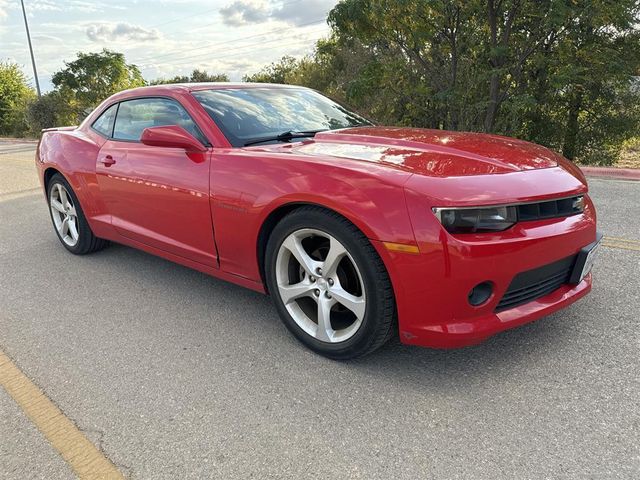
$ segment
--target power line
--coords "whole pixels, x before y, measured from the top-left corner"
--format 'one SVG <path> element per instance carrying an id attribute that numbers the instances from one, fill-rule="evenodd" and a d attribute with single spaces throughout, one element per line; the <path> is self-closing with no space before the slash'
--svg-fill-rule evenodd
<path id="1" fill-rule="evenodd" d="M 297 45 L 309 41 L 306 39 L 301 39 L 301 40 L 294 42 L 285 42 L 279 45 L 275 45 L 275 47 L 277 47 L 281 45 Z M 232 57 L 238 55 L 234 53 L 233 53 L 229 55 L 217 56 L 213 59 L 216 60 Z"/>
<path id="2" fill-rule="evenodd" d="M 181 17 L 157 24 L 145 27 L 151 29 L 155 28 L 179 21 L 197 16 L 200 16 L 206 13 L 214 12 L 220 10 L 217 8 L 213 8 L 215 9 L 211 9 Z"/>
<path id="3" fill-rule="evenodd" d="M 271 43 L 276 42 L 280 42 L 285 39 L 294 37 L 300 35 L 299 32 L 291 35 L 285 36 L 278 38 L 250 44 L 242 45 L 235 48 L 229 49 L 225 49 L 224 52 L 236 52 L 236 51 L 255 46 L 260 46 Z M 208 56 L 215 54 L 217 50 L 214 49 L 213 51 L 209 51 L 201 54 L 192 55 L 186 56 L 188 57 L 177 58 L 173 60 L 169 59 L 173 65 L 183 65 L 186 63 L 181 63 L 187 60 Z M 142 64 L 138 66 L 145 68 L 152 67 L 156 64 Z M 308 33 L 319 33 L 323 30 L 319 30 L 313 31 Z M 311 39 L 301 39 L 300 42 L 306 42 Z"/>
<path id="4" fill-rule="evenodd" d="M 227 58 L 232 57 L 237 55 L 235 54 L 231 53 L 233 54 L 218 56 L 212 58 L 212 61 L 216 61 Z M 290 43 L 285 43 L 288 45 L 296 45 L 300 44 L 304 42 L 302 39 L 301 41 Z M 207 68 L 209 68 L 205 66 L 207 65 L 204 66 Z"/>
<path id="5" fill-rule="evenodd" d="M 190 52 L 219 46 L 264 36 L 274 33 L 281 32 L 283 28 L 276 28 L 263 33 L 259 34 L 231 39 L 226 41 L 203 45 L 189 49 Z M 184 49 L 175 49 L 177 50 L 160 55 L 155 55 L 140 59 L 135 63 L 146 62 L 150 60 L 155 60 L 171 56 L 180 53 L 184 53 Z M 311 22 L 292 26 L 295 28 L 301 28 L 322 23 L 324 23 L 326 19 L 319 19 Z"/>

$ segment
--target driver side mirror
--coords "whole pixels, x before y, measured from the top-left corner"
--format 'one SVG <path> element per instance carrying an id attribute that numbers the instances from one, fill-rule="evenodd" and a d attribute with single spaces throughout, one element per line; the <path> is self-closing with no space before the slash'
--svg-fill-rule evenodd
<path id="1" fill-rule="evenodd" d="M 188 152 L 205 152 L 207 149 L 202 143 L 183 128 L 177 125 L 164 125 L 166 126 L 149 127 L 143 130 L 140 140 L 144 145 L 171 148 L 180 148 L 184 149 Z"/>

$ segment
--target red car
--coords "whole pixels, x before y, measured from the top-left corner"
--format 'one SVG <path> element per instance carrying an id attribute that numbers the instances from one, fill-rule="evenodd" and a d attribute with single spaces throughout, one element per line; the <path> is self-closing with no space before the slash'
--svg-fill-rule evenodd
<path id="1" fill-rule="evenodd" d="M 308 348 L 337 360 L 355 357 L 374 351 L 397 332 L 404 343 L 439 348 L 460 347 L 477 343 L 498 332 L 529 322 L 567 306 L 591 291 L 591 267 L 600 237 L 596 230 L 596 215 L 584 176 L 577 167 L 551 150 L 523 141 L 492 135 L 378 126 L 312 90 L 292 86 L 257 84 L 193 84 L 146 87 L 118 93 L 105 101 L 79 126 L 44 131 L 36 161 L 56 232 L 66 250 L 81 255 L 101 249 L 110 241 L 129 245 L 257 291 L 270 293 L 286 327 Z"/>

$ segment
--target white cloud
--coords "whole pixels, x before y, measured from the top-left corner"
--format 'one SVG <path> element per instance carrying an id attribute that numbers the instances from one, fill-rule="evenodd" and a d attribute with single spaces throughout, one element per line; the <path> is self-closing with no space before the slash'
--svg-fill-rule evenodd
<path id="1" fill-rule="evenodd" d="M 270 12 L 267 4 L 263 1 L 242 0 L 238 0 L 218 10 L 224 23 L 230 26 L 238 26 L 266 22 L 269 18 Z"/>
<path id="2" fill-rule="evenodd" d="M 86 29 L 86 34 L 89 39 L 94 42 L 115 41 L 125 40 L 142 42 L 159 40 L 160 36 L 159 32 L 155 29 L 148 29 L 141 26 L 123 22 L 118 23 L 98 23 L 89 25 Z"/>
<path id="3" fill-rule="evenodd" d="M 236 0 L 219 10 L 223 23 L 230 26 L 238 26 L 261 23 L 271 20 L 276 20 L 298 25 L 310 23 L 325 18 L 327 14 L 336 4 L 337 0 L 291 0 L 283 2 L 269 2 L 265 0 Z"/>

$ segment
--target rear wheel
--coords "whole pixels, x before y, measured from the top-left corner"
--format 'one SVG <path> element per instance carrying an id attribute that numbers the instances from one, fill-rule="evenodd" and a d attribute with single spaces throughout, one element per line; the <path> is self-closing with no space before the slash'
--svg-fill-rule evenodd
<path id="1" fill-rule="evenodd" d="M 59 174 L 55 174 L 48 183 L 47 194 L 51 217 L 55 231 L 64 247 L 72 253 L 77 254 L 87 254 L 101 249 L 108 245 L 107 241 L 96 237 L 91 230 L 73 190 L 64 177 Z"/>
<path id="2" fill-rule="evenodd" d="M 368 239 L 349 221 L 336 214 L 317 207 L 303 207 L 286 216 L 274 229 L 267 245 L 266 274 L 269 291 L 285 325 L 301 342 L 318 353 L 334 359 L 350 359 L 367 354 L 383 345 L 393 332 L 395 323 L 395 303 L 390 281 L 383 263 Z"/>

